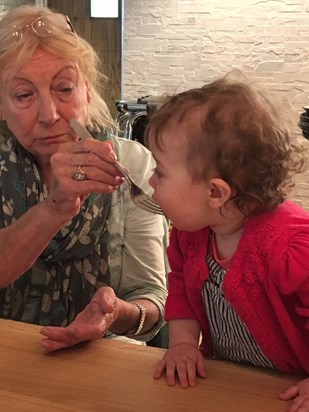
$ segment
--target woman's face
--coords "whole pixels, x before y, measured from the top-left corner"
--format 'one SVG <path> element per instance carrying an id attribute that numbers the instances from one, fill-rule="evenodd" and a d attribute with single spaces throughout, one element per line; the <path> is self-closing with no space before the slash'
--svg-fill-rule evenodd
<path id="1" fill-rule="evenodd" d="M 43 50 L 37 50 L 31 59 L 15 74 L 11 76 L 9 64 L 0 80 L 1 93 L 0 110 L 1 118 L 6 121 L 9 128 L 13 133 L 18 141 L 41 162 L 48 163 L 50 156 L 58 150 L 60 144 L 75 141 L 76 137 L 70 127 L 70 118 L 77 118 L 83 125 L 86 119 L 87 111 L 87 106 L 90 101 L 89 91 L 85 80 L 76 62 L 64 58 Z"/>

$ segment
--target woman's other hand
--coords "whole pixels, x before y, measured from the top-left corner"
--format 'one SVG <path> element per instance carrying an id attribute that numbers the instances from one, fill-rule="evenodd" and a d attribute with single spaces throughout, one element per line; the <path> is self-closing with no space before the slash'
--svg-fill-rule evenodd
<path id="1" fill-rule="evenodd" d="M 50 352 L 64 348 L 73 346 L 83 341 L 100 339 L 105 333 L 113 322 L 118 318 L 118 301 L 112 288 L 108 287 L 101 287 L 94 295 L 90 303 L 80 312 L 72 323 L 66 327 L 57 327 L 51 326 L 43 327 L 39 332 L 46 337 L 41 343 L 46 352 Z"/>
<path id="2" fill-rule="evenodd" d="M 290 407 L 289 406 L 288 412 L 309 412 L 309 377 L 299 382 L 295 385 L 291 387 L 284 392 L 279 395 L 279 398 L 286 401 L 293 400 Z"/>
<path id="3" fill-rule="evenodd" d="M 157 379 L 161 377 L 164 371 L 166 371 L 166 376 L 167 384 L 171 386 L 175 385 L 176 381 L 176 376 L 178 376 L 180 386 L 183 388 L 191 387 L 196 385 L 196 377 L 197 375 L 202 378 L 206 378 L 205 361 L 197 346 L 190 343 L 179 343 L 169 349 L 164 355 L 163 359 L 157 364 L 154 374 L 154 378 Z"/>

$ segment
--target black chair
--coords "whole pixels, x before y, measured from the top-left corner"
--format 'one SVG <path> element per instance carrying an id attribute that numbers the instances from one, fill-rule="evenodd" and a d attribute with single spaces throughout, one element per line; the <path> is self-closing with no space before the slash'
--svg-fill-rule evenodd
<path id="1" fill-rule="evenodd" d="M 299 123 L 300 129 L 301 127 L 303 137 L 305 137 L 308 141 L 309 139 L 309 107 L 304 107 L 305 112 L 301 113 Z"/>
<path id="2" fill-rule="evenodd" d="M 118 136 L 137 141 L 144 145 L 144 133 L 147 125 L 149 121 L 149 117 L 153 111 L 155 111 L 159 103 L 160 99 L 159 97 L 151 96 L 143 96 L 145 97 L 138 98 L 136 102 L 134 101 L 129 101 L 119 100 L 115 102 L 117 111 L 116 121 L 118 128 Z"/>
<path id="3" fill-rule="evenodd" d="M 146 341 L 147 345 L 148 346 L 161 348 L 168 349 L 169 338 L 168 329 L 168 324 L 165 324 L 160 330 L 154 338 L 147 342 Z"/>

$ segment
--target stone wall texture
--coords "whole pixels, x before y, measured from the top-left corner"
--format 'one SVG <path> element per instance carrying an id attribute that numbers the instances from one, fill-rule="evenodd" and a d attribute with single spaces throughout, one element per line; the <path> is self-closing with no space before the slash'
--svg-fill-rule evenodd
<path id="1" fill-rule="evenodd" d="M 10 10 L 14 8 L 18 7 L 22 5 L 29 4 L 33 4 L 36 2 L 33 0 L 34 1 L 28 0 L 0 0 L 0 17 L 4 14 L 5 14 Z"/>
<path id="2" fill-rule="evenodd" d="M 193 87 L 198 87 L 209 82 L 233 69 L 240 69 L 251 78 L 275 93 L 279 99 L 288 101 L 294 110 L 295 126 L 297 131 L 297 122 L 303 106 L 309 106 L 309 66 L 308 61 L 309 39 L 309 0 L 238 0 L 234 2 L 227 0 L 124 0 L 123 96 L 124 99 L 133 100 L 146 95 L 158 95 L 177 92 Z M 309 211 L 309 171 L 297 179 L 296 191 L 292 196 Z"/>

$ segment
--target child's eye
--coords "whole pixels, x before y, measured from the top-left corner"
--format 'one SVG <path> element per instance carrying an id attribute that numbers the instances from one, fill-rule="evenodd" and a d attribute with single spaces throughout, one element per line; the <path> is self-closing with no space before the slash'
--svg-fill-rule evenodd
<path id="1" fill-rule="evenodd" d="M 155 168 L 154 167 L 153 172 L 158 178 L 162 177 L 162 173 L 157 169 L 159 168 Z"/>

